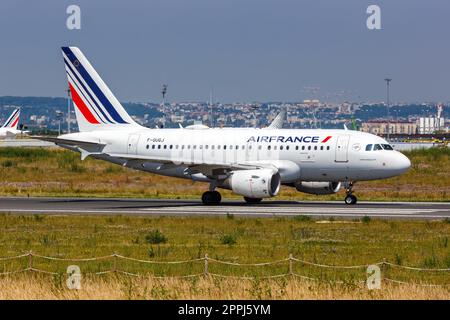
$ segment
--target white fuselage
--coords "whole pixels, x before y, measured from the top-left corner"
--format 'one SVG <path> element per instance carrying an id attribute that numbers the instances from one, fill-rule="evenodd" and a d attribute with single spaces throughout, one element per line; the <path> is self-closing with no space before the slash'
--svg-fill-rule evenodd
<path id="1" fill-rule="evenodd" d="M 389 178 L 404 173 L 410 166 L 410 160 L 401 153 L 391 150 L 376 150 L 366 151 L 366 146 L 370 144 L 388 145 L 385 140 L 377 136 L 359 131 L 318 129 L 277 129 L 273 130 L 248 128 L 164 129 L 150 129 L 142 127 L 123 130 L 105 130 L 68 134 L 58 137 L 60 138 L 101 143 L 106 145 L 101 152 L 91 155 L 94 157 L 136 169 L 163 175 L 209 182 L 208 174 L 186 174 L 189 167 L 232 167 L 259 165 L 276 167 L 280 173 L 282 183 L 290 183 L 296 181 L 357 181 Z"/>

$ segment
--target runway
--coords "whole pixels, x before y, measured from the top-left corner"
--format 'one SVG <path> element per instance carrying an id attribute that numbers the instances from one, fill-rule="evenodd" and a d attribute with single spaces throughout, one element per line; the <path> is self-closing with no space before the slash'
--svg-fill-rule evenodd
<path id="1" fill-rule="evenodd" d="M 42 214 L 65 215 L 71 214 L 86 215 L 110 215 L 173 216 L 220 215 L 232 214 L 238 216 L 266 217 L 307 215 L 316 218 L 327 218 L 332 217 L 346 219 L 356 219 L 366 216 L 383 219 L 404 219 L 441 220 L 450 217 L 450 203 L 400 202 L 360 202 L 353 206 L 344 205 L 343 201 L 265 201 L 256 205 L 248 205 L 240 201 L 225 201 L 219 206 L 205 206 L 198 200 L 135 199 L 109 198 L 29 198 L 7 197 L 0 199 L 0 212 L 15 214 Z"/>

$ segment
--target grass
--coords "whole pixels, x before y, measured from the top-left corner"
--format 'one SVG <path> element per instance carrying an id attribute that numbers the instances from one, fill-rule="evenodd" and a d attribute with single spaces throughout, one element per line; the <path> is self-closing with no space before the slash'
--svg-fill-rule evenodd
<path id="1" fill-rule="evenodd" d="M 443 221 L 393 221 L 373 220 L 368 223 L 357 221 L 337 221 L 333 223 L 320 223 L 314 220 L 306 221 L 294 218 L 267 218 L 263 219 L 214 217 L 150 217 L 110 216 L 16 215 L 2 214 L 0 218 L 0 257 L 11 256 L 32 251 L 40 255 L 64 258 L 84 258 L 104 256 L 116 253 L 138 259 L 164 261 L 176 261 L 202 258 L 207 254 L 212 259 L 243 263 L 258 263 L 286 259 L 291 253 L 296 258 L 321 264 L 338 265 L 363 265 L 386 260 L 397 264 L 426 268 L 450 268 L 450 252 L 448 240 L 450 236 L 450 224 Z M 103 260 L 78 263 L 83 272 L 92 273 L 115 269 L 143 275 L 176 276 L 204 273 L 204 260 L 178 264 L 148 264 L 113 258 Z M 292 266 L 293 272 L 318 279 L 325 284 L 340 281 L 355 283 L 366 278 L 365 269 L 336 269 L 322 268 L 296 262 Z M 245 267 L 226 265 L 211 261 L 208 268 L 209 272 L 224 275 L 260 277 L 286 273 L 290 264 L 286 261 L 267 266 Z M 448 272 L 421 272 L 391 267 L 384 269 L 385 276 L 402 281 L 417 283 L 421 282 L 450 285 Z M 33 268 L 65 274 L 67 266 L 74 262 L 56 261 L 33 257 Z M 26 268 L 30 262 L 27 256 L 13 261 L 0 261 L 0 272 L 4 272 Z"/>
<path id="2" fill-rule="evenodd" d="M 279 299 L 286 300 L 303 299 L 449 299 L 448 289 L 423 287 L 411 285 L 384 285 L 381 290 L 368 290 L 362 286 L 318 284 L 293 279 L 289 280 L 283 279 L 262 281 L 258 280 L 218 279 L 209 277 L 187 280 L 171 279 L 161 280 L 153 278 L 132 279 L 120 277 L 82 278 L 82 286 L 80 290 L 70 290 L 66 288 L 62 279 L 54 279 L 50 282 L 48 277 L 38 276 L 34 277 L 24 277 L 0 278 L 0 299 L 83 299 L 87 300 L 98 299 L 216 299 L 240 300 Z"/>
<path id="3" fill-rule="evenodd" d="M 153 198 L 199 198 L 207 188 L 206 184 L 183 179 L 164 177 L 142 172 L 135 171 L 90 158 L 82 162 L 78 153 L 54 148 L 24 148 L 6 147 L 0 149 L 0 175 L 3 180 L 0 190 L 0 195 L 7 196 L 64 196 L 87 197 L 130 197 Z M 450 148 L 435 148 L 426 150 L 417 150 L 406 153 L 412 162 L 412 168 L 404 175 L 390 179 L 365 182 L 358 182 L 355 186 L 355 191 L 360 200 L 403 201 L 450 201 Z M 283 187 L 277 199 L 314 200 L 342 200 L 344 196 L 343 190 L 334 195 L 326 196 L 317 196 L 300 193 L 293 188 Z M 226 190 L 220 190 L 225 198 L 241 198 Z"/>

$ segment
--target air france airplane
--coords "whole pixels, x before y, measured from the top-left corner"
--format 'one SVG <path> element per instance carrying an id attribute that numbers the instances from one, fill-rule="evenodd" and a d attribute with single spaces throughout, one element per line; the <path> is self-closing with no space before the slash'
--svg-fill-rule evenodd
<path id="1" fill-rule="evenodd" d="M 207 205 L 218 205 L 222 200 L 217 188 L 229 189 L 241 196 L 249 203 L 258 203 L 264 198 L 276 197 L 282 186 L 292 187 L 301 192 L 319 195 L 338 193 L 342 185 L 346 190 L 345 204 L 356 204 L 357 198 L 352 194 L 355 181 L 383 179 L 400 175 L 410 167 L 410 161 L 406 156 L 394 150 L 386 140 L 374 135 L 357 131 L 320 129 L 312 130 L 279 129 L 279 123 L 264 129 L 252 128 L 212 128 L 202 125 L 196 125 L 171 129 L 150 129 L 137 124 L 125 110 L 80 50 L 75 47 L 62 47 L 65 66 L 80 132 L 61 135 L 57 138 L 47 137 L 35 137 L 44 140 L 51 141 L 62 147 L 81 153 L 82 160 L 89 156 L 137 170 L 209 183 L 209 189 L 202 196 L 202 202 Z"/>
<path id="2" fill-rule="evenodd" d="M 17 129 L 20 116 L 20 110 L 21 109 L 17 108 L 12 113 L 0 129 L 0 139 L 12 138 L 19 134 L 23 132 L 23 131 Z"/>

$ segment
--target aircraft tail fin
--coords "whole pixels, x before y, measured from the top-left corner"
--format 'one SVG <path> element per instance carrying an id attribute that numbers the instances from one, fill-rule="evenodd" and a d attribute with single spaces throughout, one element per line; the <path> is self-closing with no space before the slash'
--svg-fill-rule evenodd
<path id="1" fill-rule="evenodd" d="M 8 128 L 16 130 L 17 128 L 20 116 L 20 108 L 16 108 L 18 109 L 15 109 L 7 120 L 3 125 L 2 128 Z"/>
<path id="2" fill-rule="evenodd" d="M 75 107 L 75 111 L 78 124 L 80 131 L 107 130 L 122 128 L 125 126 L 139 126 L 131 117 L 127 112 L 95 70 L 79 48 L 75 47 L 62 47 L 62 51 L 71 94 Z"/>

